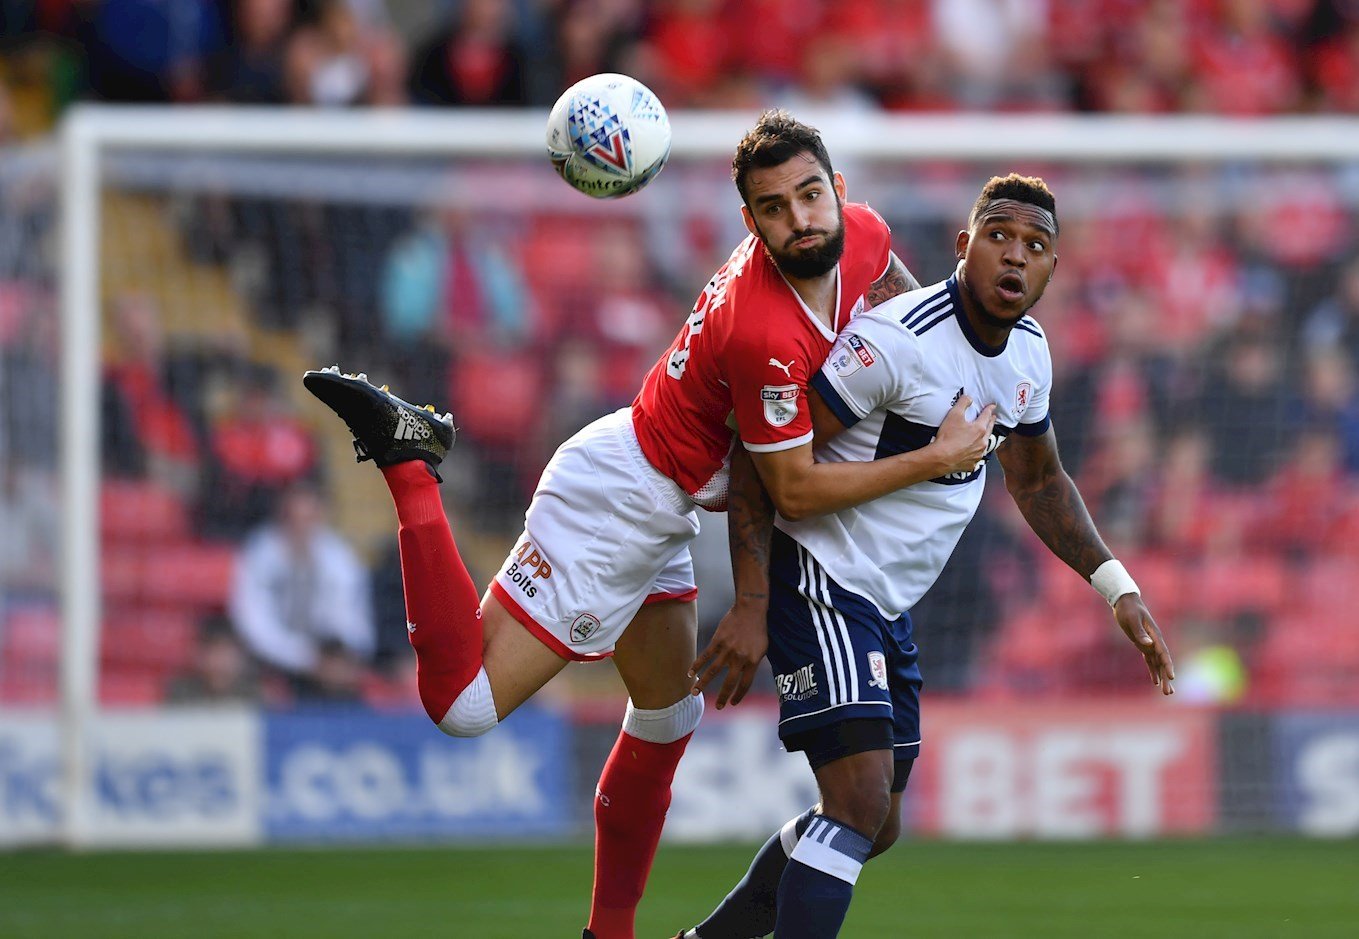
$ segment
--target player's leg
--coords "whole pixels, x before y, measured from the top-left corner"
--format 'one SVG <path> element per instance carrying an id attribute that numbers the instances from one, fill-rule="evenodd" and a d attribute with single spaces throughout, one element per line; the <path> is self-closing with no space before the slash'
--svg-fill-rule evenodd
<path id="1" fill-rule="evenodd" d="M 835 936 L 851 901 L 853 884 L 864 861 L 889 849 L 900 834 L 900 801 L 920 746 L 919 696 L 922 683 L 910 614 L 885 622 L 860 598 L 842 591 L 826 577 L 812 594 L 828 600 L 827 612 L 840 615 L 839 625 L 848 626 L 850 661 L 862 663 L 860 669 L 847 671 L 861 686 L 850 697 L 858 703 L 841 709 L 845 714 L 863 713 L 863 705 L 886 698 L 891 708 L 891 720 L 851 718 L 829 726 L 798 730 L 796 720 L 788 722 L 794 733 L 783 735 L 787 749 L 804 748 L 815 771 L 822 797 L 821 812 L 830 819 L 843 822 L 867 840 L 847 838 L 840 852 L 826 852 L 827 831 L 814 820 L 791 854 L 778 893 L 775 939 L 796 939 Z M 818 580 L 815 559 L 804 557 L 814 585 Z"/>
<path id="2" fill-rule="evenodd" d="M 470 732 L 483 732 L 496 724 L 496 715 L 482 661 L 484 626 L 477 590 L 460 557 L 442 506 L 436 468 L 452 445 L 454 434 L 451 417 L 411 405 L 382 388 L 373 387 L 363 375 L 346 375 L 333 368 L 305 373 L 304 385 L 343 419 L 353 434 L 360 461 L 371 459 L 380 467 L 394 501 L 399 523 L 399 541 L 409 640 L 417 655 L 420 698 L 431 720 L 443 723 L 458 702 L 460 713 L 452 723 Z"/>
<path id="3" fill-rule="evenodd" d="M 891 825 L 875 817 L 862 820 L 832 800 L 790 821 L 763 846 L 740 883 L 704 922 L 680 935 L 688 939 L 733 939 L 770 933 L 775 926 L 775 900 L 791 854 L 814 819 L 838 811 L 852 817 L 838 820 L 868 826 L 869 841 L 881 832 L 883 850 L 900 830 L 895 818 L 901 799 L 887 794 L 887 788 L 899 793 L 906 780 L 899 758 L 913 757 L 919 738 L 914 728 L 894 729 L 886 719 L 892 712 L 899 690 L 913 695 L 918 688 L 899 681 L 892 667 L 895 644 L 884 621 L 870 603 L 839 588 L 797 543 L 776 531 L 771 556 L 770 664 L 780 696 L 780 734 L 789 750 L 804 749 L 815 771 L 839 759 L 873 751 L 882 751 L 891 787 L 872 786 L 874 794 L 866 803 L 886 799 Z M 894 743 L 913 742 L 893 753 Z"/>
<path id="4" fill-rule="evenodd" d="M 815 771 L 821 795 L 820 807 L 790 855 L 777 890 L 776 939 L 822 939 L 837 936 L 852 899 L 855 883 L 889 811 L 893 768 L 890 721 L 882 717 L 847 721 L 813 733 L 819 736 L 808 756 L 814 760 L 844 745 L 870 747 L 824 764 Z"/>
<path id="5" fill-rule="evenodd" d="M 675 939 L 734 939 L 771 933 L 775 925 L 777 891 L 789 857 L 814 816 L 822 812 L 819 803 L 790 820 L 770 837 L 757 853 L 744 876 L 711 915 L 692 929 L 683 931 Z M 888 816 L 879 830 L 868 856 L 870 860 L 890 849 L 900 836 L 902 796 L 913 760 L 895 760 L 894 780 Z"/>
<path id="6" fill-rule="evenodd" d="M 589 930 L 597 939 L 633 939 L 635 913 L 649 875 L 671 799 L 671 785 L 676 768 L 703 713 L 703 698 L 689 694 L 693 683 L 687 672 L 696 652 L 697 623 L 695 602 L 673 600 L 648 604 L 640 610 L 616 645 L 614 660 L 630 696 L 622 728 L 599 779 L 594 806 L 596 832 L 594 881 Z"/>

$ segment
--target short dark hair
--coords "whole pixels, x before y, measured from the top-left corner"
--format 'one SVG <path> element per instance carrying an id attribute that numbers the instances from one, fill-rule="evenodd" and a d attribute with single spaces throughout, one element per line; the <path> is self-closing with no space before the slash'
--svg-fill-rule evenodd
<path id="1" fill-rule="evenodd" d="M 828 153 L 816 129 L 795 119 L 784 109 L 768 109 L 762 113 L 755 126 L 747 132 L 738 145 L 732 161 L 732 178 L 743 200 L 746 201 L 746 180 L 752 169 L 776 166 L 803 152 L 810 153 L 826 172 L 828 179 L 833 180 L 833 170 Z"/>
<path id="2" fill-rule="evenodd" d="M 978 218 L 992 202 L 1000 200 L 1010 200 L 1030 204 L 1046 210 L 1053 215 L 1054 226 L 1057 224 L 1055 197 L 1043 179 L 1039 177 L 1023 176 L 1017 173 L 1011 173 L 1005 177 L 994 176 L 985 185 L 973 206 L 968 220 L 969 228 L 974 226 Z"/>

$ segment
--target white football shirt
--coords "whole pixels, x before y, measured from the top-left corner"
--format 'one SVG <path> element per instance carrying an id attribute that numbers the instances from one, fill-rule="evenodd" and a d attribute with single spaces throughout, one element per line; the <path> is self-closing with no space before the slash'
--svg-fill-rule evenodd
<path id="1" fill-rule="evenodd" d="M 966 321 L 954 276 L 942 282 L 903 294 L 853 319 L 841 334 L 811 384 L 847 428 L 815 451 L 818 461 L 865 461 L 916 450 L 928 445 L 959 395 L 969 394 L 974 402 L 968 416 L 974 419 L 986 404 L 997 405 L 997 418 L 987 457 L 1012 433 L 1037 436 L 1046 432 L 1052 375 L 1050 354 L 1043 331 L 1030 316 L 1023 316 L 1000 348 L 985 345 Z M 909 610 L 935 581 L 981 501 L 985 480 L 985 459 L 974 470 L 922 482 L 853 508 L 794 523 L 778 517 L 776 526 L 807 548 L 840 585 L 871 600 L 888 619 Z"/>

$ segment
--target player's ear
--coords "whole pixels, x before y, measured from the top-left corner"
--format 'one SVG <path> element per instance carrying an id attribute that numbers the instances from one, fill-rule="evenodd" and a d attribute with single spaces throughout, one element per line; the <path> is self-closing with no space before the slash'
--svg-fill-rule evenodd
<path id="1" fill-rule="evenodd" d="M 832 181 L 834 190 L 836 193 L 838 201 L 842 203 L 846 201 L 846 185 L 843 176 L 840 172 L 836 171 L 833 175 Z"/>
<path id="2" fill-rule="evenodd" d="M 743 204 L 741 208 L 741 212 L 744 224 L 750 234 L 761 237 L 757 227 L 754 221 L 753 216 L 748 206 Z"/>
<path id="3" fill-rule="evenodd" d="M 957 235 L 955 245 L 955 252 L 958 260 L 962 260 L 965 256 L 967 248 L 970 242 L 970 232 L 967 230 L 960 230 Z"/>
<path id="4" fill-rule="evenodd" d="M 1052 266 L 1049 271 L 1048 282 L 1050 282 L 1055 272 L 1059 258 L 1055 253 L 1052 259 Z"/>

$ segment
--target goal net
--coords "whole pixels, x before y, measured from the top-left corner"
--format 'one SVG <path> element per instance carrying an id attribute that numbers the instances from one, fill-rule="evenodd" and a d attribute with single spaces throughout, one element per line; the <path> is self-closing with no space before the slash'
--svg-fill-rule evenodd
<path id="1" fill-rule="evenodd" d="M 336 363 L 454 414 L 461 429 L 442 490 L 465 560 L 484 584 L 516 537 L 539 470 L 556 445 L 592 418 L 626 404 L 707 280 L 743 235 L 729 154 L 754 115 L 677 114 L 671 165 L 639 196 L 597 203 L 564 187 L 542 154 L 542 115 L 77 109 L 56 151 L 0 155 L 0 461 L 6 541 L 0 605 L 0 843 L 59 840 L 78 845 L 579 835 L 588 829 L 588 794 L 621 715 L 621 689 L 609 665 L 570 668 L 535 704 L 477 742 L 444 739 L 419 714 L 405 639 L 392 509 L 377 473 L 355 465 L 344 429 L 300 387 L 302 370 Z M 1110 546 L 1133 573 L 1177 654 L 1178 694 L 1162 701 L 1102 601 L 1028 531 L 995 471 L 981 509 L 938 583 L 913 614 L 926 678 L 924 751 L 906 802 L 914 831 L 960 837 L 1153 835 L 1278 828 L 1321 834 L 1359 832 L 1354 803 L 1359 699 L 1359 498 L 1359 261 L 1355 253 L 1359 128 L 1337 122 L 812 115 L 854 200 L 870 202 L 893 226 L 895 251 L 925 284 L 952 271 L 955 235 L 985 179 L 1012 171 L 1042 175 L 1056 192 L 1062 229 L 1057 273 L 1036 311 L 1054 356 L 1053 420 L 1062 455 Z M 763 671 L 749 705 L 707 719 L 681 769 L 669 831 L 676 838 L 760 836 L 814 796 L 805 763 L 778 751 L 772 679 Z M 722 517 L 705 515 L 698 563 L 702 644 L 731 598 Z"/>

